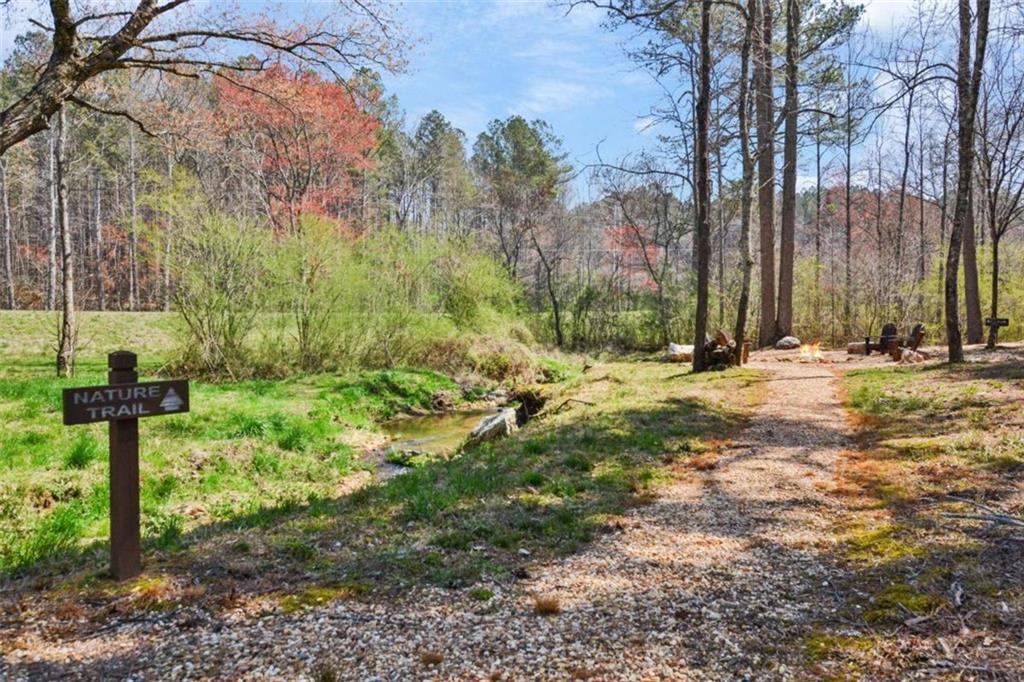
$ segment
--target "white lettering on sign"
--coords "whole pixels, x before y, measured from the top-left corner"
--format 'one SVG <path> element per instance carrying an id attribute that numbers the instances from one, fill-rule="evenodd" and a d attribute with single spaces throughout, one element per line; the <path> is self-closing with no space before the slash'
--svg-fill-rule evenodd
<path id="1" fill-rule="evenodd" d="M 146 416 L 151 414 L 142 403 L 135 403 L 131 404 L 123 404 L 118 406 L 86 407 L 90 419 L 100 419 L 139 416 Z"/>
<path id="2" fill-rule="evenodd" d="M 95 403 L 104 403 L 118 401 L 134 400 L 160 397 L 160 386 L 131 386 L 122 388 L 113 387 L 98 389 L 88 392 L 74 393 L 74 405 L 89 405 Z"/>

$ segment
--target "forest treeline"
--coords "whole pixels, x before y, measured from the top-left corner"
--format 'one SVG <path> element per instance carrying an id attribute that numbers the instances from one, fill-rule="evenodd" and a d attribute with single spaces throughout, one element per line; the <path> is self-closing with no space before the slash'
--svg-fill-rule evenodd
<path id="1" fill-rule="evenodd" d="M 790 333 L 834 343 L 877 333 L 883 322 L 928 323 L 933 339 L 958 344 L 961 323 L 968 343 L 983 341 L 985 316 L 1012 318 L 1003 338 L 1020 336 L 1024 300 L 1024 254 L 1018 229 L 1024 209 L 1024 74 L 1018 49 L 1024 21 L 1017 6 L 990 8 L 986 0 L 920 5 L 890 35 L 865 32 L 859 6 L 820 0 L 752 0 L 735 3 L 659 0 L 579 1 L 606 11 L 608 27 L 637 34 L 626 55 L 658 80 L 666 94 L 647 116 L 657 147 L 581 169 L 569 163 L 556 129 L 519 116 L 493 121 L 473 140 L 437 111 L 409 121 L 381 75 L 404 67 L 401 29 L 373 5 L 336 12 L 314 28 L 275 25 L 255 16 L 173 16 L 177 6 L 148 3 L 111 15 L 91 7 L 39 9 L 49 27 L 20 35 L 0 74 L 0 223 L 3 252 L 3 308 L 63 310 L 59 366 L 73 369 L 76 310 L 177 310 L 186 324 L 185 361 L 205 371 L 236 373 L 274 357 L 301 369 L 442 362 L 447 353 L 472 365 L 522 362 L 519 346 L 537 340 L 571 349 L 654 349 L 722 327 L 765 346 Z M 507 341 L 496 355 L 472 349 L 483 338 Z M 233 57 L 209 50 L 218 41 L 232 46 Z M 584 201 L 577 190 L 585 181 L 596 200 Z"/>

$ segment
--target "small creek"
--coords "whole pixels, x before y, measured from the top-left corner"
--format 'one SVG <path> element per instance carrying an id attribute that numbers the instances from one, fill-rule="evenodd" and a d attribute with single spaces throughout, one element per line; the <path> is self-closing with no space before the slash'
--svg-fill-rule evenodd
<path id="1" fill-rule="evenodd" d="M 392 438 L 387 448 L 395 450 L 412 450 L 427 454 L 444 455 L 454 453 L 477 424 L 485 417 L 496 413 L 496 409 L 467 410 L 421 416 L 400 418 L 382 425 L 382 430 Z"/>

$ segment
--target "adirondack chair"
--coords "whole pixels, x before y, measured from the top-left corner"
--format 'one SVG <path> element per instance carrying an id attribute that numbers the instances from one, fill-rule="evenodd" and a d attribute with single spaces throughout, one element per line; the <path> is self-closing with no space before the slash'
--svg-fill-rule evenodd
<path id="1" fill-rule="evenodd" d="M 865 354 L 869 356 L 873 350 L 882 353 L 889 353 L 893 358 L 898 360 L 901 353 L 902 347 L 917 351 L 924 338 L 926 331 L 925 325 L 920 323 L 915 325 L 906 337 L 900 336 L 895 323 L 887 323 L 883 327 L 877 343 L 872 341 L 871 337 L 865 337 Z"/>
<path id="2" fill-rule="evenodd" d="M 872 351 L 877 351 L 881 353 L 891 352 L 891 348 L 895 343 L 898 348 L 898 333 L 896 325 L 890 322 L 884 325 L 877 342 L 873 342 L 870 336 L 865 337 L 865 355 L 870 355 Z"/>

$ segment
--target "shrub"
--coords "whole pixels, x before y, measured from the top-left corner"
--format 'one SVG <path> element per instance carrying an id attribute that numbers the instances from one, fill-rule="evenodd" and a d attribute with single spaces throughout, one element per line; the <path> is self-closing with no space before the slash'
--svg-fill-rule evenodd
<path id="1" fill-rule="evenodd" d="M 206 374 L 237 377 L 251 374 L 251 352 L 247 341 L 266 302 L 265 281 L 268 234 L 251 220 L 224 216 L 212 213 L 199 216 L 187 223 L 177 238 L 175 264 L 176 286 L 173 296 L 175 307 L 184 323 L 185 337 L 182 345 L 180 363 L 183 367 Z"/>

